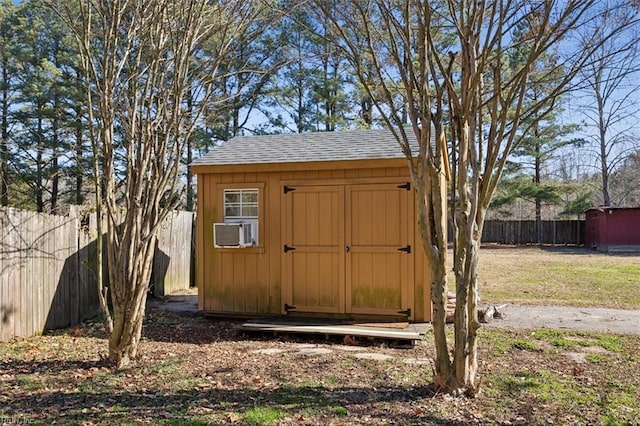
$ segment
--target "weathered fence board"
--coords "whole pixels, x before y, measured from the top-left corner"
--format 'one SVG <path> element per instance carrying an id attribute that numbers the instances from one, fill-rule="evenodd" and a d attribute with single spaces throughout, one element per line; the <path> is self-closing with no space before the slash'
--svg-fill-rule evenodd
<path id="1" fill-rule="evenodd" d="M 542 221 L 541 226 L 540 238 L 538 238 L 538 232 L 535 220 L 523 220 L 519 221 L 503 220 L 487 220 L 484 225 L 482 238 L 482 242 L 487 243 L 496 243 L 514 245 L 523 245 L 540 243 L 550 245 L 580 245 L 584 244 L 584 221 L 572 220 Z"/>
<path id="2" fill-rule="evenodd" d="M 100 311 L 95 271 L 96 263 L 96 231 L 95 214 L 85 217 L 73 206 L 67 216 L 58 216 L 25 211 L 9 208 L 0 209 L 0 341 L 7 341 L 15 337 L 25 337 L 41 333 L 45 330 L 69 326 L 96 315 Z M 189 212 L 174 212 L 163 225 L 160 230 L 154 263 L 153 286 L 157 296 L 189 288 L 192 258 L 191 243 L 194 214 Z"/>
<path id="3" fill-rule="evenodd" d="M 162 296 L 181 290 L 185 290 L 190 287 L 191 265 L 193 261 L 192 244 L 192 237 L 194 213 L 188 212 L 172 212 L 162 224 L 158 237 L 158 244 L 154 258 L 152 282 L 154 296 Z"/>

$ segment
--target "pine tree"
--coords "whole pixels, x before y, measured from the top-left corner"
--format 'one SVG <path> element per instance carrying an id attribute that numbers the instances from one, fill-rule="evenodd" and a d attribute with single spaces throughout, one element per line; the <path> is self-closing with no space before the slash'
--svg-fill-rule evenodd
<path id="1" fill-rule="evenodd" d="M 9 148 L 10 142 L 10 116 L 13 108 L 15 63 L 13 59 L 12 46 L 14 41 L 15 15 L 16 7 L 12 0 L 5 0 L 0 3 L 0 206 L 9 206 L 9 172 L 10 152 Z"/>

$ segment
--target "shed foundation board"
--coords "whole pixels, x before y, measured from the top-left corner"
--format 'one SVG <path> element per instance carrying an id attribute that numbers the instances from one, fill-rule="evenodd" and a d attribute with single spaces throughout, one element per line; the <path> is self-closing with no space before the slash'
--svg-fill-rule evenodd
<path id="1" fill-rule="evenodd" d="M 412 341 L 421 340 L 427 328 L 424 324 L 396 323 L 337 324 L 330 322 L 284 321 L 270 320 L 266 321 L 252 320 L 243 324 L 240 329 L 244 331 L 279 333 L 308 334 L 335 335 L 345 335 L 371 338 L 397 340 L 408 340 Z"/>

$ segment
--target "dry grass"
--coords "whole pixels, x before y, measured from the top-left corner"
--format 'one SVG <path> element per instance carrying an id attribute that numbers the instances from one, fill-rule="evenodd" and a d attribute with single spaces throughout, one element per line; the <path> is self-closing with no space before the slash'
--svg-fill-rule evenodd
<path id="1" fill-rule="evenodd" d="M 483 301 L 492 303 L 507 302 L 516 302 L 533 304 L 603 307 L 625 309 L 640 309 L 640 254 L 607 254 L 581 248 L 541 248 L 537 247 L 515 248 L 506 248 L 498 246 L 483 246 L 480 252 L 479 287 Z"/>

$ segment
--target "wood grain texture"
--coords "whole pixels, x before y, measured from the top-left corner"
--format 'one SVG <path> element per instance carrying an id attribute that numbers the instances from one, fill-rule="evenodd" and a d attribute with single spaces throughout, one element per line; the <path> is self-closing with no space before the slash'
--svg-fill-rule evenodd
<path id="1" fill-rule="evenodd" d="M 94 316 L 100 312 L 95 276 L 96 234 L 95 214 L 85 215 L 72 206 L 69 214 L 63 216 L 23 211 L 11 208 L 0 208 L 0 341 L 7 341 L 17 337 L 26 337 L 42 333 L 46 330 L 67 327 Z M 170 216 L 161 228 L 156 262 L 163 266 L 155 277 L 165 290 L 172 291 L 189 287 L 192 256 L 191 249 L 193 213 L 179 212 Z"/>
<path id="2" fill-rule="evenodd" d="M 296 310 L 325 315 L 347 316 L 353 314 L 398 316 L 398 311 L 410 308 L 412 321 L 430 321 L 430 276 L 415 224 L 415 193 L 397 187 L 410 180 L 407 168 L 397 161 L 373 160 L 369 162 L 350 163 L 353 168 L 347 168 L 341 163 L 332 168 L 324 165 L 315 169 L 316 164 L 278 169 L 278 165 L 262 165 L 253 169 L 245 167 L 200 168 L 198 178 L 198 279 L 202 310 L 208 314 L 248 316 L 261 314 L 286 315 L 285 304 L 296 306 Z M 260 184 L 259 247 L 238 249 L 214 248 L 209 231 L 213 224 L 224 220 L 222 204 L 224 189 L 253 188 Z M 411 254 L 396 251 L 407 244 L 412 246 Z M 284 245 L 296 247 L 295 251 L 284 253 Z M 296 187 L 295 191 L 284 193 L 284 186 Z M 374 295 L 355 298 L 358 292 Z M 346 254 L 346 246 L 350 246 L 350 254 Z"/>

